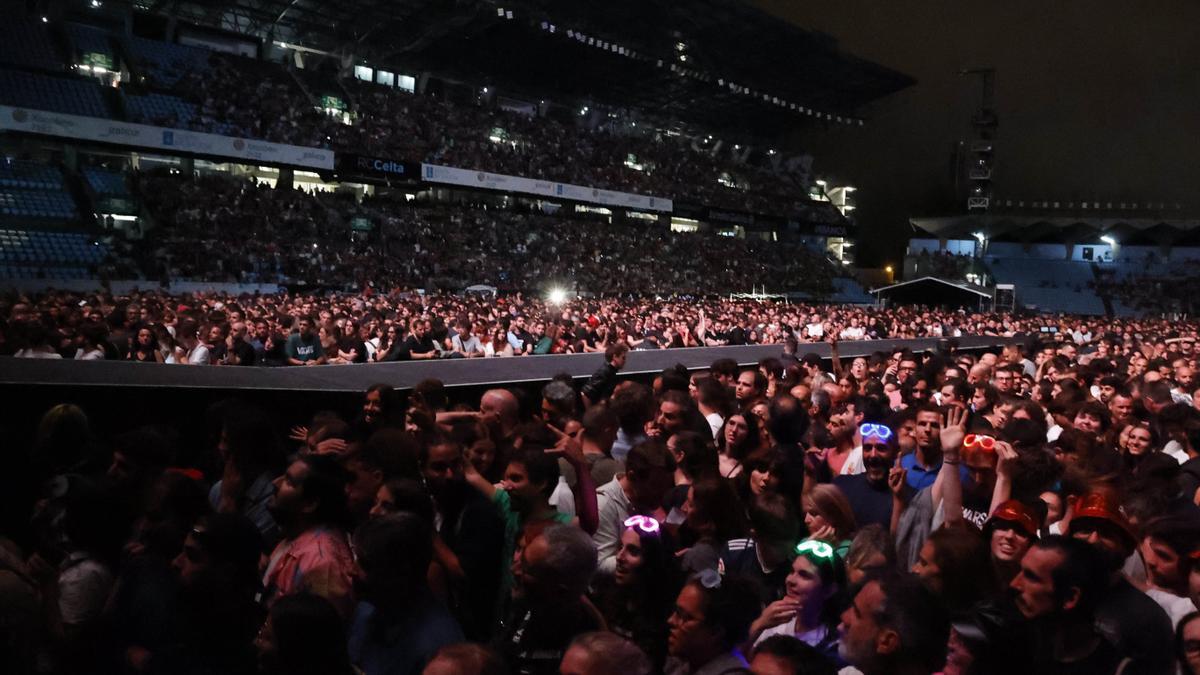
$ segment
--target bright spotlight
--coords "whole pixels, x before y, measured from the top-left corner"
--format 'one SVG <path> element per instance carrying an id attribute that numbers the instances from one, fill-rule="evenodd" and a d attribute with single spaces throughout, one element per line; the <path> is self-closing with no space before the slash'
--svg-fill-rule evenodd
<path id="1" fill-rule="evenodd" d="M 1100 237 L 1101 241 L 1111 246 L 1116 246 L 1117 242 L 1113 237 L 1106 235 Z"/>
<path id="2" fill-rule="evenodd" d="M 556 288 L 549 291 L 548 298 L 549 303 L 558 305 L 562 304 L 566 301 L 567 297 L 566 291 L 560 288 Z"/>

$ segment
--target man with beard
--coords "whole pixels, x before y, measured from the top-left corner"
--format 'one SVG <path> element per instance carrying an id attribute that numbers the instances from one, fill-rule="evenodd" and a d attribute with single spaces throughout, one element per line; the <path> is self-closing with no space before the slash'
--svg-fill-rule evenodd
<path id="1" fill-rule="evenodd" d="M 889 529 L 892 516 L 893 496 L 888 484 L 889 473 L 894 463 L 898 450 L 898 440 L 896 432 L 881 424 L 863 424 L 862 433 L 863 462 L 865 469 L 863 473 L 852 475 L 839 475 L 834 478 L 833 484 L 843 492 L 851 503 L 856 522 L 861 527 L 874 523 Z"/>
<path id="2" fill-rule="evenodd" d="M 841 615 L 839 655 L 865 675 L 928 675 L 940 669 L 943 662 L 949 629 L 949 620 L 940 602 L 917 577 L 902 573 L 894 573 L 882 578 L 868 580 L 854 597 L 850 605 Z"/>
<path id="3" fill-rule="evenodd" d="M 1189 578 L 1191 563 L 1190 554 L 1200 549 L 1200 529 L 1190 516 L 1165 516 L 1152 521 L 1144 528 L 1140 551 L 1151 587 L 1144 592 L 1163 608 L 1170 618 L 1172 625 L 1177 625 L 1184 616 L 1196 609 L 1189 598 Z"/>
<path id="4" fill-rule="evenodd" d="M 178 617 L 180 629 L 177 641 L 150 653 L 131 650 L 129 661 L 141 671 L 203 675 L 221 673 L 238 675 L 254 673 L 256 666 L 252 641 L 263 620 L 263 613 L 254 600 L 262 539 L 254 523 L 244 516 L 233 514 L 214 514 L 200 520 L 186 538 L 183 548 L 172 564 L 180 584 Z"/>
<path id="5" fill-rule="evenodd" d="M 456 560 L 457 569 L 452 571 L 451 605 L 467 638 L 478 641 L 486 638 L 493 622 L 500 583 L 501 552 L 503 545 L 503 523 L 493 507 L 485 498 L 467 484 L 464 473 L 465 456 L 460 445 L 445 438 L 425 447 L 420 460 L 422 479 L 433 498 L 436 515 L 437 532 Z"/>
<path id="6" fill-rule="evenodd" d="M 415 675 L 429 662 L 440 647 L 462 641 L 464 635 L 448 610 L 431 592 L 426 577 L 433 554 L 433 532 L 430 524 L 414 514 L 401 512 L 373 519 L 359 528 L 354 537 L 361 577 L 355 582 L 361 599 L 355 609 L 348 636 L 348 648 L 352 662 L 366 674 Z"/>
<path id="7" fill-rule="evenodd" d="M 1095 610 L 1097 628 L 1120 652 L 1132 658 L 1137 667 L 1129 672 L 1164 674 L 1173 672 L 1172 657 L 1172 626 L 1166 614 L 1156 602 L 1132 585 L 1122 573 L 1124 562 L 1135 552 L 1137 541 L 1128 522 L 1107 494 L 1092 493 L 1079 498 L 1075 503 L 1068 530 L 1070 536 L 1088 543 L 1101 554 L 1099 560 L 1108 576 L 1108 585 Z"/>
<path id="8" fill-rule="evenodd" d="M 311 317 L 305 316 L 298 320 L 298 332 L 289 336 L 285 344 L 286 363 L 293 366 L 314 365 L 321 365 L 328 361 L 320 340 L 313 331 L 313 321 Z"/>
<path id="9" fill-rule="evenodd" d="M 345 618 L 353 608 L 352 579 L 353 562 L 344 527 L 348 519 L 346 500 L 346 476 L 336 458 L 330 455 L 306 455 L 292 462 L 283 476 L 274 481 L 276 492 L 270 504 L 270 510 L 281 530 L 282 539 L 271 554 L 263 580 L 263 601 L 268 608 L 279 598 L 296 593 L 307 592 L 324 597 L 332 603 Z"/>
<path id="10" fill-rule="evenodd" d="M 1104 601 L 1106 580 L 1098 551 L 1085 543 L 1056 535 L 1051 535 L 1034 544 L 1022 559 L 1020 571 L 1011 583 L 1016 608 L 1028 622 L 1036 673 L 1104 675 L 1123 672 L 1155 672 L 1136 667 L 1110 642 L 1099 628 L 1096 613 L 1097 606 Z M 1164 655 L 1169 660 L 1172 653 L 1168 650 Z"/>
<path id="11" fill-rule="evenodd" d="M 493 644 L 516 673 L 547 674 L 558 673 L 558 667 L 575 636 L 603 628 L 603 621 L 593 607 L 583 599 L 588 582 L 597 567 L 596 550 L 587 534 L 573 525 L 555 524 L 543 528 L 540 523 L 525 527 L 524 544 L 513 559 L 512 572 L 515 582 L 512 591 L 513 605 Z"/>

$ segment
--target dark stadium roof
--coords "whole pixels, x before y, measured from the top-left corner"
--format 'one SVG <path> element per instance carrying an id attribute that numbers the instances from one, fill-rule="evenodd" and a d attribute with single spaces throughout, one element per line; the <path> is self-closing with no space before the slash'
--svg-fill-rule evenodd
<path id="1" fill-rule="evenodd" d="M 552 0 L 239 0 L 173 1 L 129 0 L 133 7 L 195 23 L 340 54 L 352 54 L 371 64 L 409 72 L 428 71 L 469 82 L 486 83 L 531 97 L 585 100 L 655 111 L 687 123 L 773 135 L 811 122 L 857 124 L 864 105 L 914 84 L 907 75 L 841 52 L 833 38 L 786 23 L 739 0 L 612 0 L 604 3 Z"/>
<path id="2" fill-rule="evenodd" d="M 1102 236 L 1107 236 L 1124 245 L 1163 245 L 1194 241 L 1200 233 L 1200 220 L 1180 218 L 1165 218 L 1158 214 L 1143 213 L 1122 215 L 1116 214 L 1033 214 L 990 213 L 941 217 L 910 218 L 915 237 L 928 236 L 949 239 L 971 239 L 978 233 L 983 234 L 988 240 L 1050 243 L 1095 242 Z"/>

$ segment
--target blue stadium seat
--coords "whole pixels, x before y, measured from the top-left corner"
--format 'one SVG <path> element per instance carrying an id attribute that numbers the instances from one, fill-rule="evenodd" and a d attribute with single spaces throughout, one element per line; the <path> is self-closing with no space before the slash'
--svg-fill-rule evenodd
<path id="1" fill-rule="evenodd" d="M 176 96 L 155 93 L 146 95 L 135 95 L 122 92 L 130 120 L 139 123 L 173 127 L 188 128 L 196 115 L 196 106 Z"/>
<path id="2" fill-rule="evenodd" d="M 1042 311 L 1073 313 L 1087 315 L 1105 315 L 1104 303 L 1093 288 L 1087 286 L 1096 280 L 1090 263 L 1061 260 L 1049 260 L 1037 258 L 987 257 L 985 259 L 997 284 L 1015 284 L 1017 301 L 1022 306 L 1033 306 Z"/>
<path id="3" fill-rule="evenodd" d="M 83 279 L 92 277 L 88 267 L 103 261 L 107 253 L 107 247 L 95 244 L 87 234 L 76 232 L 55 232 L 15 229 L 0 229 L 0 278 L 19 279 L 47 278 L 54 279 Z"/>
<path id="4" fill-rule="evenodd" d="M 124 174 L 97 167 L 88 167 L 83 170 L 83 174 L 88 184 L 95 193 L 101 195 L 123 196 L 128 195 Z"/>
<path id="5" fill-rule="evenodd" d="M 103 98 L 100 84 L 94 80 L 70 77 L 59 77 L 7 70 L 0 70 L 0 104 L 82 116 L 107 118 L 111 116 Z"/>
<path id="6" fill-rule="evenodd" d="M 206 72 L 209 68 L 209 52 L 203 49 L 137 37 L 130 37 L 125 40 L 126 49 L 137 68 L 150 79 L 149 85 L 167 88 L 175 87 L 181 78 L 190 72 Z"/>
<path id="7" fill-rule="evenodd" d="M 12 15 L 6 10 L 4 20 L 0 22 L 0 63 L 53 71 L 63 70 L 65 65 L 55 50 L 44 25 L 40 19 Z"/>

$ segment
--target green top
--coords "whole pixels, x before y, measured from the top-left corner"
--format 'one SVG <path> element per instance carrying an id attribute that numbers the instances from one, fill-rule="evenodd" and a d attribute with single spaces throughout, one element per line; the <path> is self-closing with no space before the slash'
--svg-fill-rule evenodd
<path id="1" fill-rule="evenodd" d="M 505 597 L 512 588 L 514 582 L 511 569 L 516 544 L 524 524 L 521 520 L 520 514 L 513 510 L 510 494 L 504 489 L 496 489 L 493 495 L 492 500 L 504 523 L 505 533 L 501 563 L 502 567 L 501 597 Z M 564 524 L 570 524 L 573 518 L 570 514 L 555 512 L 550 519 L 557 523 Z"/>

